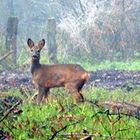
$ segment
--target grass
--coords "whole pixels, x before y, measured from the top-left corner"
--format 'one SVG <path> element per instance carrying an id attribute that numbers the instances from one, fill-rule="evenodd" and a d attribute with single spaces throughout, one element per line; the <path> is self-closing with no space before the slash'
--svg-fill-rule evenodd
<path id="1" fill-rule="evenodd" d="M 140 70 L 140 60 L 138 59 L 132 59 L 124 61 L 112 61 L 106 60 L 99 62 L 90 62 L 92 61 L 87 59 L 89 58 L 82 60 L 84 59 L 74 60 L 71 58 L 72 59 L 67 59 L 67 62 L 62 61 L 65 59 L 61 56 L 58 56 L 58 59 L 59 63 L 68 63 L 79 64 L 85 68 L 85 69 L 89 71 L 93 71 L 105 69 L 111 69 L 128 70 Z M 20 52 L 17 57 L 17 62 L 19 67 L 23 67 L 25 69 L 26 67 L 26 69 L 30 68 L 31 58 L 31 54 L 29 48 L 25 48 L 25 46 L 23 46 L 20 51 Z M 47 56 L 47 52 L 46 48 L 44 48 L 41 53 L 41 63 L 44 64 L 50 64 L 49 62 L 49 58 Z M 10 60 L 6 60 L 10 63 L 7 64 L 11 65 L 11 61 Z M 1 48 L 2 52 L 4 51 Z"/>
<path id="2" fill-rule="evenodd" d="M 0 128 L 7 132 L 9 132 L 13 139 L 14 140 L 48 140 L 52 138 L 53 135 L 56 140 L 69 139 L 76 140 L 85 136 L 85 131 L 90 134 L 94 135 L 93 139 L 100 140 L 120 140 L 133 139 L 138 140 L 140 137 L 140 121 L 135 118 L 124 116 L 119 120 L 117 115 L 108 117 L 105 113 L 101 114 L 97 114 L 97 112 L 103 112 L 106 110 L 103 108 L 99 108 L 92 104 L 88 102 L 83 103 L 79 104 L 74 104 L 72 100 L 71 95 L 67 94 L 64 90 L 60 89 L 56 89 L 52 91 L 53 93 L 50 98 L 48 102 L 39 106 L 34 104 L 24 97 L 20 95 L 20 91 L 16 89 L 8 90 L 8 95 L 20 96 L 25 102 L 19 107 L 23 112 L 19 115 L 15 115 L 13 118 L 13 114 L 10 114 L 9 117 L 0 123 Z M 125 101 L 136 104 L 139 104 L 140 100 L 140 90 L 139 88 L 134 91 L 128 92 L 124 90 L 120 89 L 112 90 L 108 90 L 101 88 L 91 88 L 83 90 L 83 94 L 86 99 L 90 100 L 103 102 L 106 101 Z M 108 61 L 104 61 L 99 63 L 92 63 L 87 60 L 84 61 L 80 60 L 76 62 L 71 60 L 66 63 L 77 63 L 83 66 L 86 70 L 90 71 L 94 71 L 104 69 L 109 69 L 132 70 L 140 70 L 140 60 L 120 62 L 116 61 L 112 62 Z M 31 54 L 25 49 L 23 49 L 18 57 L 17 61 L 20 66 L 27 65 L 27 69 L 30 64 Z M 49 63 L 46 55 L 45 51 L 42 52 L 41 63 L 45 64 Z M 60 132 L 55 137 L 55 135 L 59 130 Z M 64 63 L 61 59 L 60 63 Z"/>
<path id="3" fill-rule="evenodd" d="M 80 61 L 79 64 L 80 64 L 85 68 L 90 71 L 102 70 L 102 69 L 106 70 L 111 69 L 123 70 L 127 70 L 131 71 L 140 70 L 140 60 L 136 60 L 122 61 L 112 61 L 107 60 L 103 61 L 99 63 L 93 63 L 93 64 L 90 62 L 84 62 L 84 63 L 83 65 Z"/>
<path id="4" fill-rule="evenodd" d="M 105 109 L 96 107 L 96 106 L 88 102 L 76 104 L 72 101 L 71 95 L 70 95 L 65 91 L 61 89 L 55 89 L 49 99 L 48 102 L 41 105 L 37 105 L 24 99 L 24 103 L 20 107 L 23 112 L 15 118 L 10 117 L 4 120 L 0 125 L 1 127 L 4 126 L 3 129 L 11 134 L 14 140 L 48 140 L 58 131 L 62 129 L 54 138 L 57 140 L 68 139 L 77 139 L 80 137 L 82 138 L 84 134 L 83 132 L 88 131 L 86 132 L 95 136 L 93 139 L 99 139 L 107 140 L 105 139 L 114 140 L 139 139 L 140 135 L 140 121 L 135 118 L 131 118 L 126 116 L 122 116 L 122 118 L 117 121 L 117 116 L 111 116 L 108 118 L 106 113 L 94 115 L 100 111 L 105 111 Z M 88 89 L 84 89 L 83 94 L 86 99 L 97 100 L 101 102 L 108 101 L 125 101 L 137 104 L 139 104 L 140 100 L 140 93 L 139 95 L 140 90 L 139 88 L 134 91 L 130 93 L 124 90 L 119 89 L 113 90 L 107 90 L 100 88 L 92 88 Z M 9 92 L 14 92 L 14 95 L 19 96 L 19 91 L 15 90 Z M 68 133 L 71 138 L 65 138 Z"/>
<path id="5" fill-rule="evenodd" d="M 140 60 L 138 59 L 132 59 L 124 61 L 114 61 L 104 60 L 100 62 L 90 62 L 92 61 L 87 59 L 89 58 L 82 60 L 84 59 L 75 60 L 71 59 L 73 58 L 67 59 L 67 62 L 62 61 L 65 59 L 61 56 L 58 56 L 59 62 L 60 63 L 74 63 L 79 64 L 85 68 L 85 69 L 89 71 L 93 71 L 105 69 L 111 69 L 128 70 L 140 70 Z M 18 66 L 25 68 L 23 69 L 27 68 L 26 69 L 30 68 L 31 58 L 31 54 L 29 48 L 25 48 L 25 46 L 23 46 L 20 51 L 20 52 L 17 57 L 17 60 Z M 45 64 L 49 64 L 49 60 L 48 60 L 49 58 L 47 56 L 47 52 L 46 48 L 44 48 L 41 53 L 41 63 Z M 12 68 L 11 62 L 10 60 L 6 60 L 10 63 L 8 63 Z M 2 52 L 4 51 L 1 48 Z"/>

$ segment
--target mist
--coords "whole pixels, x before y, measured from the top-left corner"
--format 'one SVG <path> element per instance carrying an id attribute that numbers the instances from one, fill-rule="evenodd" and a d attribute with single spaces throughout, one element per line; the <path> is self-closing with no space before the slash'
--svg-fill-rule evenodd
<path id="1" fill-rule="evenodd" d="M 48 19 L 54 18 L 56 23 L 56 39 L 57 55 L 62 57 L 60 61 L 62 62 L 68 61 L 70 58 L 78 60 L 79 58 L 88 59 L 92 62 L 107 60 L 127 60 L 133 58 L 139 58 L 139 53 L 140 21 L 140 5 L 139 0 L 76 0 L 78 1 L 70 0 L 39 0 L 41 1 L 33 0 L 1 0 L 0 8 L 1 12 L 0 17 L 0 28 L 1 41 L 3 45 L 0 47 L 4 47 L 5 43 L 5 39 L 7 26 L 7 22 L 9 17 L 17 17 L 18 21 L 17 38 L 18 50 L 18 54 L 26 45 L 26 40 L 31 37 L 33 40 L 38 41 L 43 38 L 47 39 L 48 23 Z"/>

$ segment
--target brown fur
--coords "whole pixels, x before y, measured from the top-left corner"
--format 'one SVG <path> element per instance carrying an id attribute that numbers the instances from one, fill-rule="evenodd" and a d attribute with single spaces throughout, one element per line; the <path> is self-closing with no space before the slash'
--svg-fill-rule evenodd
<path id="1" fill-rule="evenodd" d="M 74 64 L 67 64 L 49 65 L 43 65 L 39 63 L 39 58 L 35 60 L 32 57 L 32 79 L 34 84 L 38 86 L 39 90 L 38 98 L 38 102 L 40 102 L 44 99 L 43 98 L 47 97 L 50 88 L 60 87 L 64 87 L 70 91 L 75 97 L 76 101 L 84 101 L 84 99 L 81 93 L 81 90 L 82 88 L 89 76 L 88 72 L 83 69 L 80 65 Z M 35 46 L 32 40 L 28 40 L 28 44 L 31 49 L 37 50 L 38 47 L 40 47 L 40 51 L 43 47 L 44 45 L 42 46 L 40 45 Z M 41 40 L 40 43 L 41 45 Z"/>

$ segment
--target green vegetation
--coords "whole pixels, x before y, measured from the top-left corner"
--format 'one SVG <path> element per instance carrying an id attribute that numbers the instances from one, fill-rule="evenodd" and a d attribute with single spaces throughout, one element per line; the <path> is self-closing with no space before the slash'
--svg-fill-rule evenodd
<path id="1" fill-rule="evenodd" d="M 91 61 L 90 59 L 86 58 L 84 60 L 82 59 L 76 60 L 78 59 L 69 59 L 65 60 L 65 58 L 58 56 L 58 59 L 59 63 L 75 63 L 79 64 L 85 68 L 86 70 L 91 71 L 102 70 L 102 69 L 106 70 L 110 69 L 125 70 L 135 71 L 136 70 L 140 70 L 140 60 L 138 59 L 133 59 L 122 61 L 115 61 L 117 60 L 112 61 L 106 60 L 99 62 Z M 22 67 L 27 70 L 29 67 L 30 69 L 31 61 L 31 54 L 29 49 L 24 47 L 23 45 L 21 50 L 20 48 L 20 53 L 18 54 L 17 59 L 18 67 Z M 2 65 L 3 66 L 5 66 L 5 69 L 9 69 L 10 70 L 14 69 L 15 71 L 15 68 L 11 62 L 11 57 L 9 57 L 5 60 L 7 61 L 2 61 L 0 67 L 1 72 L 3 69 Z M 46 50 L 44 48 L 41 53 L 41 63 L 45 64 L 49 64 L 48 55 Z M 5 51 L 3 47 L 1 47 L 0 50 L 1 53 L 5 54 Z M 0 55 L 4 56 L 2 54 Z"/>
<path id="2" fill-rule="evenodd" d="M 90 71 L 102 70 L 102 69 L 106 70 L 110 69 L 125 70 L 135 71 L 136 70 L 140 70 L 140 60 L 136 60 L 122 61 L 112 61 L 106 60 L 102 62 L 98 63 L 94 62 L 96 63 L 92 62 L 94 63 L 85 60 L 84 62 L 84 60 L 81 62 L 77 62 L 77 64 L 79 64 L 85 68 L 86 69 Z M 74 63 L 76 61 L 70 61 L 70 63 Z"/>
<path id="3" fill-rule="evenodd" d="M 105 69 L 107 70 L 108 69 L 128 70 L 132 71 L 139 70 L 140 70 L 140 60 L 138 59 L 132 60 L 134 59 L 123 61 L 112 61 L 106 60 L 99 63 L 100 62 L 92 62 L 87 59 L 83 60 L 79 60 L 79 61 L 74 60 L 70 59 L 72 60 L 62 61 L 65 59 L 63 58 L 64 59 L 59 58 L 59 63 L 75 63 L 79 64 L 85 68 L 85 69 L 89 71 L 93 71 Z M 20 55 L 19 55 L 17 60 L 19 65 L 22 66 L 28 65 L 29 68 L 31 60 L 31 55 L 28 49 L 29 48 L 23 48 L 25 49 L 21 49 Z M 42 50 L 41 57 L 41 63 L 45 64 L 49 64 L 49 61 L 47 57 L 47 52 L 44 50 Z"/>
<path id="4" fill-rule="evenodd" d="M 105 113 L 106 109 L 104 108 L 98 107 L 93 103 L 86 102 L 84 103 L 74 104 L 71 96 L 65 91 L 61 89 L 57 89 L 53 90 L 51 95 L 48 100 L 48 102 L 43 104 L 39 106 L 31 102 L 30 95 L 26 97 L 22 96 L 19 90 L 13 89 L 9 90 L 7 95 L 19 96 L 20 98 L 24 100 L 23 104 L 19 108 L 23 111 L 21 114 L 13 116 L 12 112 L 5 120 L 1 122 L 0 127 L 4 129 L 4 131 L 10 133 L 10 134 L 14 140 L 42 140 L 51 139 L 54 135 L 55 139 L 72 139 L 76 140 L 76 139 L 84 137 L 86 131 L 90 134 L 96 139 L 113 139 L 117 140 L 121 139 L 139 139 L 140 135 L 139 128 L 140 124 L 139 120 L 133 117 L 123 116 L 118 120 L 118 115 L 109 116 Z M 136 104 L 139 104 L 140 100 L 140 89 L 136 89 L 135 91 L 129 92 L 120 89 L 112 90 L 106 90 L 102 88 L 91 88 L 83 90 L 84 97 L 88 100 L 103 102 L 108 101 L 118 101 L 122 102 L 124 101 Z M 140 60 L 119 61 L 115 61 L 111 62 L 107 60 L 100 63 L 95 63 L 87 60 L 89 59 L 76 61 L 74 60 L 70 60 L 65 62 L 60 57 L 59 62 L 62 63 L 77 63 L 83 66 L 86 70 L 91 71 L 106 69 L 134 70 L 140 70 Z M 17 61 L 20 67 L 28 66 L 24 69 L 30 68 L 31 55 L 27 48 L 22 48 L 18 57 Z M 41 57 L 41 63 L 49 63 L 47 58 L 46 51 L 43 49 Z M 103 113 L 97 113 L 101 111 Z"/>
<path id="5" fill-rule="evenodd" d="M 46 40 L 46 46 L 41 53 L 41 63 L 45 64 L 49 64 L 48 54 L 47 53 L 48 49 L 47 46 L 49 41 L 48 32 L 48 18 L 54 17 L 56 20 L 56 37 L 57 55 L 59 63 L 76 63 L 81 65 L 88 71 L 115 69 L 120 70 L 140 70 L 140 49 L 139 45 L 140 25 L 140 16 L 138 0 L 119 1 L 119 2 L 111 0 L 61 0 L 40 0 L 42 1 L 34 0 L 26 1 L 22 0 L 18 1 L 10 0 L 2 0 L 0 6 L 0 32 L 0 73 L 6 71 L 6 75 L 8 70 L 19 71 L 25 73 L 30 69 L 31 56 L 30 51 L 27 47 L 26 39 L 31 37 L 36 42 L 43 38 Z M 0 117 L 3 117 L 8 109 L 4 110 L 1 106 L 1 99 L 5 96 L 18 96 L 24 101 L 18 108 L 22 110 L 22 113 L 16 112 L 18 109 L 12 112 L 2 121 L 0 121 L 0 140 L 1 138 L 1 130 L 8 133 L 5 135 L 11 136 L 13 140 L 39 140 L 66 139 L 77 140 L 84 137 L 86 133 L 93 135 L 92 139 L 108 139 L 113 140 L 134 139 L 139 140 L 140 136 L 140 121 L 134 117 L 123 115 L 110 115 L 107 114 L 107 109 L 96 105 L 95 103 L 103 103 L 106 101 L 110 101 L 127 102 L 139 105 L 140 99 L 140 88 L 128 92 L 124 89 L 108 90 L 101 88 L 91 88 L 83 90 L 83 94 L 87 101 L 83 103 L 75 104 L 72 99 L 72 96 L 62 89 L 54 89 L 47 102 L 41 105 L 37 105 L 31 101 L 31 94 L 37 89 L 28 89 L 32 91 L 28 94 L 28 90 L 22 93 L 20 86 L 19 89 L 11 89 L 4 92 L 0 90 Z M 18 17 L 19 25 L 18 23 L 17 42 L 13 43 L 6 49 L 6 37 L 10 32 L 8 28 L 7 19 L 14 16 Z M 2 59 L 5 54 L 9 52 L 17 43 L 17 66 L 12 61 L 12 54 L 8 55 L 6 58 Z M 11 37 L 7 40 L 9 42 L 13 39 L 12 36 L 13 33 Z M 131 83 L 127 82 L 126 85 L 131 87 Z M 6 83 L 5 78 L 0 79 Z M 9 81 L 14 84 L 14 80 Z M 6 108 L 10 104 L 5 104 Z"/>
<path id="6" fill-rule="evenodd" d="M 100 108 L 88 102 L 76 104 L 72 101 L 71 95 L 60 89 L 59 90 L 55 89 L 48 99 L 47 103 L 42 104 L 40 106 L 30 102 L 29 100 L 24 99 L 24 103 L 20 107 L 23 112 L 15 118 L 10 117 L 6 119 L 0 124 L 4 126 L 4 130 L 9 132 L 15 140 L 43 140 L 50 139 L 54 134 L 54 138 L 59 140 L 64 139 L 76 139 L 79 137 L 84 137 L 85 131 L 88 133 L 93 135 L 95 139 L 115 139 L 113 140 L 133 139 L 137 140 L 140 136 L 139 125 L 140 127 L 140 121 L 133 117 L 123 116 L 119 119 L 117 115 L 109 116 L 105 113 L 100 114 L 99 111 L 104 112 L 105 110 L 104 108 Z M 83 90 L 84 97 L 88 100 L 104 102 L 105 101 L 126 101 L 138 104 L 140 101 L 140 89 L 136 89 L 134 92 L 129 93 L 120 89 L 118 89 L 111 91 L 100 88 L 87 89 Z M 19 96 L 19 91 L 13 90 L 15 95 Z"/>

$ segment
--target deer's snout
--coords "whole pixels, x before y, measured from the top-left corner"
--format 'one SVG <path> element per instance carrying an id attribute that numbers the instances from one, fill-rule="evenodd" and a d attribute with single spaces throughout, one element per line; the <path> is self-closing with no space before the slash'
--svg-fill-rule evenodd
<path id="1" fill-rule="evenodd" d="M 33 52 L 32 57 L 34 59 L 39 59 L 39 54 L 35 52 Z"/>

